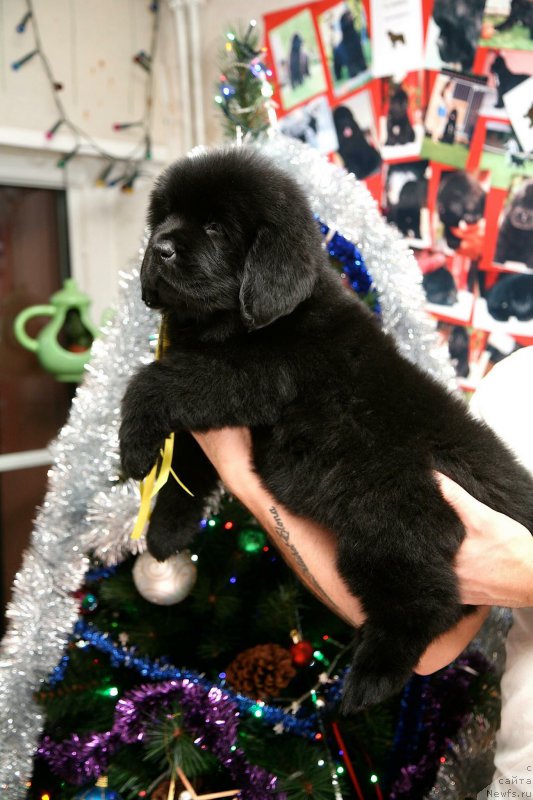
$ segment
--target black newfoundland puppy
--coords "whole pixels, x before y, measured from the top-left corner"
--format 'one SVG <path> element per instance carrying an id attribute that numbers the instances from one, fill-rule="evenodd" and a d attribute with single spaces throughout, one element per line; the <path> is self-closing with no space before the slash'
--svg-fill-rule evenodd
<path id="1" fill-rule="evenodd" d="M 401 86 L 397 86 L 392 93 L 390 98 L 389 109 L 386 120 L 387 130 L 387 138 L 384 146 L 406 145 L 415 141 L 415 131 L 409 119 L 408 110 L 409 99 L 407 93 Z"/>
<path id="2" fill-rule="evenodd" d="M 335 79 L 338 81 L 342 80 L 346 71 L 349 78 L 354 77 L 368 68 L 366 62 L 361 43 L 361 38 L 355 26 L 353 17 L 350 11 L 345 11 L 340 18 L 340 27 L 342 35 L 341 42 L 333 49 L 333 63 Z"/>
<path id="3" fill-rule="evenodd" d="M 177 432 L 173 467 L 195 495 L 193 499 L 170 480 L 159 493 L 148 533 L 148 548 L 160 560 L 188 545 L 197 532 L 204 500 L 215 485 L 216 473 L 188 431 L 247 425 L 252 431 L 254 468 L 275 499 L 294 513 L 312 519 L 336 533 L 339 570 L 351 592 L 361 598 L 367 616 L 345 684 L 344 709 L 351 712 L 401 689 L 429 643 L 460 620 L 468 609 L 461 605 L 452 560 L 466 532 L 454 511 L 442 498 L 432 470 L 442 470 L 482 501 L 533 529 L 533 481 L 491 430 L 470 417 L 463 403 L 402 356 L 361 301 L 345 290 L 329 263 L 308 201 L 294 179 L 252 149 L 219 150 L 178 161 L 161 175 L 152 193 L 149 213 L 150 237 L 141 271 L 142 293 L 146 303 L 165 312 L 169 344 L 162 359 L 142 367 L 131 380 L 123 400 L 120 445 L 124 473 L 136 479 L 146 475 L 157 458 L 163 439 L 172 431 Z"/>

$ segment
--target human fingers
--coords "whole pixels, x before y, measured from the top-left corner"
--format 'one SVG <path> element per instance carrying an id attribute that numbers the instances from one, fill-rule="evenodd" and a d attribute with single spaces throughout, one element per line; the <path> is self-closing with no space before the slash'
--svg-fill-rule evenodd
<path id="1" fill-rule="evenodd" d="M 451 505 L 467 529 L 477 528 L 487 520 L 488 513 L 497 514 L 491 509 L 490 509 L 471 495 L 462 487 L 443 473 L 435 472 L 435 476 L 444 499 Z"/>

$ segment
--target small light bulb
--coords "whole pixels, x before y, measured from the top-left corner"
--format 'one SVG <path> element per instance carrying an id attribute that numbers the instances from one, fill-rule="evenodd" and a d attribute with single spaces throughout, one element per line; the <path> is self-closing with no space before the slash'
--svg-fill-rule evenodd
<path id="1" fill-rule="evenodd" d="M 323 759 L 320 759 L 317 763 L 320 767 L 324 766 L 325 762 Z"/>

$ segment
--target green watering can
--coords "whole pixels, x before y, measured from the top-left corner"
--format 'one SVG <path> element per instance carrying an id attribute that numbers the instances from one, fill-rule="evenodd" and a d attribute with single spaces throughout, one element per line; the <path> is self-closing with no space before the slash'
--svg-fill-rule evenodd
<path id="1" fill-rule="evenodd" d="M 35 353 L 42 367 L 53 375 L 58 380 L 64 382 L 78 382 L 82 380 L 85 364 L 89 361 L 91 344 L 98 334 L 98 330 L 88 317 L 88 310 L 91 302 L 90 298 L 79 290 L 75 281 L 70 278 L 64 281 L 63 288 L 50 297 L 49 305 L 35 305 L 24 310 L 17 315 L 14 324 L 14 334 L 21 345 Z M 25 326 L 28 320 L 37 316 L 50 316 L 51 320 L 39 333 L 35 339 L 26 334 Z"/>

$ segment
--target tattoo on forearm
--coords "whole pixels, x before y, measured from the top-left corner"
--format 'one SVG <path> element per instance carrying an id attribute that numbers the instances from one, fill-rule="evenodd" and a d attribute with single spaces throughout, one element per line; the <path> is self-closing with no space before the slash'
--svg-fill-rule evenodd
<path id="1" fill-rule="evenodd" d="M 298 568 L 304 581 L 313 591 L 324 602 L 336 611 L 341 617 L 346 618 L 345 615 L 333 600 L 325 592 L 307 565 L 296 547 L 290 540 L 290 533 L 285 527 L 277 510 L 273 505 L 268 509 L 273 518 L 276 533 L 290 553 Z"/>

